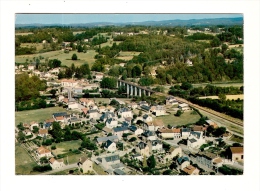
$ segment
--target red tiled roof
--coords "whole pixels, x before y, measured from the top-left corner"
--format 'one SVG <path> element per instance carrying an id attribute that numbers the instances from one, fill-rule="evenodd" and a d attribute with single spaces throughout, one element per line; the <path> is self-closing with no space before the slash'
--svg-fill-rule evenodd
<path id="1" fill-rule="evenodd" d="M 44 147 L 42 146 L 38 148 L 37 151 L 40 155 L 41 154 L 50 153 L 50 151 Z"/>
<path id="2" fill-rule="evenodd" d="M 63 120 L 65 118 L 62 116 L 58 116 L 57 115 L 56 120 Z"/>
<path id="3" fill-rule="evenodd" d="M 243 147 L 230 147 L 230 149 L 233 155 L 234 154 L 236 153 L 237 154 L 243 153 Z"/>
<path id="4" fill-rule="evenodd" d="M 48 134 L 48 130 L 46 129 L 39 129 L 39 134 Z"/>
<path id="5" fill-rule="evenodd" d="M 186 167 L 182 170 L 185 172 L 190 175 L 193 173 L 196 168 L 194 166 L 190 165 Z"/>

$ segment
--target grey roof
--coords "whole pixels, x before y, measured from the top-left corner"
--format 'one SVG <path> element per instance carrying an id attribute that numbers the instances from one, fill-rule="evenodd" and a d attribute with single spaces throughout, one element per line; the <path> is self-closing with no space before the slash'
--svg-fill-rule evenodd
<path id="1" fill-rule="evenodd" d="M 197 132 L 191 132 L 191 136 L 192 135 L 199 139 L 201 137 L 201 133 Z"/>
<path id="2" fill-rule="evenodd" d="M 192 143 L 197 142 L 197 140 L 196 140 L 193 138 L 188 140 Z"/>
<path id="3" fill-rule="evenodd" d="M 82 121 L 76 117 L 72 117 L 70 120 L 70 122 L 77 122 Z"/>
<path id="4" fill-rule="evenodd" d="M 139 153 L 137 153 L 133 155 L 134 159 L 136 157 L 140 157 L 142 155 Z"/>
<path id="5" fill-rule="evenodd" d="M 139 105 L 146 104 L 148 103 L 145 101 L 141 101 L 140 100 Z"/>
<path id="6" fill-rule="evenodd" d="M 151 142 L 152 146 L 155 146 L 159 144 L 161 144 L 163 143 L 159 140 L 152 140 Z"/>
<path id="7" fill-rule="evenodd" d="M 152 136 L 156 135 L 155 134 L 155 132 L 147 130 L 148 131 L 143 132 L 143 136 L 147 137 Z"/>
<path id="8" fill-rule="evenodd" d="M 106 122 L 110 124 L 112 121 L 117 121 L 113 118 L 109 118 L 109 120 L 108 118 Z"/>
<path id="9" fill-rule="evenodd" d="M 113 142 L 111 140 L 107 140 L 105 143 L 105 146 L 103 147 L 108 148 Z"/>
<path id="10" fill-rule="evenodd" d="M 109 156 L 103 158 L 107 161 L 105 162 L 111 162 L 115 161 L 120 160 L 119 155 L 112 155 L 110 156 Z"/>
<path id="11" fill-rule="evenodd" d="M 104 112 L 100 118 L 100 120 L 109 119 L 107 118 L 115 117 L 115 114 L 112 112 L 105 112 L 105 114 Z"/>
<path id="12" fill-rule="evenodd" d="M 136 145 L 140 148 L 138 149 L 144 149 L 145 148 L 147 144 L 141 141 L 142 142 L 140 142 Z"/>
<path id="13" fill-rule="evenodd" d="M 189 158 L 185 156 L 183 156 L 177 159 L 178 164 L 181 164 L 186 161 L 189 161 Z"/>
<path id="14" fill-rule="evenodd" d="M 191 129 L 189 128 L 182 128 L 182 130 L 180 131 L 185 132 L 191 132 Z"/>
<path id="15" fill-rule="evenodd" d="M 58 117 L 67 115 L 67 113 L 65 112 L 61 112 L 57 113 L 53 113 L 53 115 L 55 118 Z"/>
<path id="16" fill-rule="evenodd" d="M 46 123 L 44 125 L 45 128 L 48 128 L 53 124 L 50 122 Z"/>
<path id="17" fill-rule="evenodd" d="M 123 171 L 119 169 L 115 169 L 114 171 L 115 175 L 125 175 L 127 174 Z"/>
<path id="18" fill-rule="evenodd" d="M 99 111 L 95 110 L 89 110 L 88 113 L 97 113 Z"/>
<path id="19" fill-rule="evenodd" d="M 137 129 L 137 127 L 132 125 L 128 127 L 129 130 L 133 132 L 135 132 Z"/>
<path id="20" fill-rule="evenodd" d="M 123 164 L 120 162 L 121 163 L 113 164 L 110 166 L 114 169 L 121 168 L 125 167 L 124 164 Z"/>
<path id="21" fill-rule="evenodd" d="M 97 138 L 97 142 L 104 142 L 108 140 L 114 141 L 112 140 L 118 139 L 117 135 L 112 135 L 114 136 L 103 137 Z"/>
<path id="22" fill-rule="evenodd" d="M 127 108 L 120 108 L 118 112 L 122 112 L 120 113 L 125 112 L 131 111 Z"/>
<path id="23" fill-rule="evenodd" d="M 150 107 L 145 105 L 142 105 L 141 108 L 148 111 L 150 110 Z"/>
<path id="24" fill-rule="evenodd" d="M 113 129 L 114 132 L 119 132 L 128 130 L 128 126 L 121 126 L 123 127 L 118 127 Z"/>
<path id="25" fill-rule="evenodd" d="M 149 117 L 146 113 L 143 117 L 143 119 L 147 119 Z"/>

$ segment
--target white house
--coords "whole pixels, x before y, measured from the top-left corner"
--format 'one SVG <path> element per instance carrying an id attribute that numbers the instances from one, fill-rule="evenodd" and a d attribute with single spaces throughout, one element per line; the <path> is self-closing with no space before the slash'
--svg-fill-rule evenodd
<path id="1" fill-rule="evenodd" d="M 178 167 L 177 167 L 179 171 L 181 169 L 182 170 L 186 167 L 190 165 L 190 161 L 188 157 L 184 156 L 181 156 L 183 157 L 179 157 L 177 160 L 177 163 Z"/>
<path id="2" fill-rule="evenodd" d="M 57 160 L 52 157 L 49 161 L 50 162 L 50 166 L 51 166 L 53 170 L 61 168 L 65 166 L 63 159 L 59 159 Z"/>
<path id="3" fill-rule="evenodd" d="M 132 125 L 128 127 L 129 130 L 135 134 L 133 135 L 141 135 L 143 133 L 143 129 L 139 128 L 138 128 L 135 126 Z"/>
<path id="4" fill-rule="evenodd" d="M 114 118 L 109 118 L 106 122 L 106 127 L 110 128 L 111 129 L 118 126 L 118 120 Z"/>
<path id="5" fill-rule="evenodd" d="M 133 109 L 136 109 L 138 106 L 138 104 L 134 102 L 132 102 L 127 105 Z"/>
<path id="6" fill-rule="evenodd" d="M 104 149 L 110 152 L 113 152 L 117 150 L 116 145 L 117 144 L 109 140 L 107 140 L 104 144 Z"/>
<path id="7" fill-rule="evenodd" d="M 184 103 L 180 104 L 179 104 L 178 108 L 183 111 L 191 110 L 191 109 L 188 104 Z"/>
<path id="8" fill-rule="evenodd" d="M 98 117 L 98 111 L 96 110 L 88 110 L 89 118 L 92 119 L 90 118 L 97 119 Z"/>
<path id="9" fill-rule="evenodd" d="M 136 150 L 135 148 L 136 152 L 137 152 L 141 154 L 141 156 L 146 156 L 147 158 L 150 154 L 149 153 L 150 149 L 149 151 L 149 146 L 145 143 L 141 141 L 142 142 L 139 142 L 136 146 Z"/>
<path id="10" fill-rule="evenodd" d="M 187 139 L 189 136 L 191 132 L 191 129 L 189 128 L 182 128 L 181 131 L 181 135 L 182 139 Z"/>
<path id="11" fill-rule="evenodd" d="M 48 134 L 48 130 L 46 129 L 41 129 L 43 128 L 39 129 L 39 131 L 38 136 L 42 137 L 46 137 Z"/>
<path id="12" fill-rule="evenodd" d="M 43 157 L 47 157 L 48 158 L 52 157 L 51 151 L 42 146 L 38 148 L 35 152 L 36 155 L 38 159 L 42 158 Z"/>
<path id="13" fill-rule="evenodd" d="M 90 105 L 94 104 L 94 100 L 93 99 L 81 98 L 79 100 L 80 104 L 81 104 L 86 107 L 90 107 Z"/>
<path id="14" fill-rule="evenodd" d="M 78 164 L 77 162 L 78 168 L 83 170 L 83 173 L 85 173 L 93 171 L 93 162 L 89 159 L 86 157 L 81 157 L 79 160 Z"/>
<path id="15" fill-rule="evenodd" d="M 206 141 L 205 140 L 203 137 L 203 132 L 191 132 L 188 138 L 187 145 L 188 148 L 196 148 L 198 149 L 203 143 L 204 145 Z"/>
<path id="16" fill-rule="evenodd" d="M 132 115 L 132 111 L 127 108 L 123 108 L 119 109 L 118 113 L 116 114 L 121 115 L 122 118 L 132 117 L 130 118 L 134 117 Z"/>
<path id="17" fill-rule="evenodd" d="M 165 115 L 165 110 L 164 106 L 160 105 L 157 105 L 154 110 L 153 113 L 155 116 L 160 116 Z"/>
<path id="18" fill-rule="evenodd" d="M 181 130 L 176 128 L 170 129 L 162 128 L 164 129 L 159 129 L 158 132 L 159 132 L 159 136 L 163 139 L 172 138 L 179 139 L 181 136 Z"/>
<path id="19" fill-rule="evenodd" d="M 72 79 L 62 79 L 61 81 L 61 85 L 64 87 L 75 87 L 78 83 L 78 82 Z"/>
<path id="20" fill-rule="evenodd" d="M 146 124 L 148 122 L 152 122 L 153 120 L 154 119 L 150 116 L 146 114 L 143 116 L 143 120 Z"/>
<path id="21" fill-rule="evenodd" d="M 155 151 L 162 151 L 163 149 L 163 145 L 161 141 L 159 140 L 150 140 L 152 141 L 148 141 L 147 145 L 148 145 L 150 152 Z"/>

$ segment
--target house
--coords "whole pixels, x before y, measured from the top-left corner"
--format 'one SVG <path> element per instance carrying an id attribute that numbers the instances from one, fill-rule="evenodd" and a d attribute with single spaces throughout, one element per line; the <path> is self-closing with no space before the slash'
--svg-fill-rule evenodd
<path id="1" fill-rule="evenodd" d="M 85 98 L 80 98 L 79 101 L 79 103 L 86 107 L 90 107 L 90 105 L 94 104 L 94 100 Z"/>
<path id="2" fill-rule="evenodd" d="M 59 82 L 61 82 L 61 86 L 66 87 L 74 87 L 78 85 L 78 82 L 73 80 L 74 79 L 63 79 Z"/>
<path id="3" fill-rule="evenodd" d="M 111 118 L 115 118 L 116 117 L 114 113 L 112 112 L 106 112 L 102 114 L 100 118 L 101 121 L 104 122 Z"/>
<path id="4" fill-rule="evenodd" d="M 152 131 L 156 131 L 154 126 L 153 122 L 147 122 L 143 124 L 143 129 L 146 130 Z"/>
<path id="5" fill-rule="evenodd" d="M 137 152 L 141 154 L 141 156 L 147 156 L 148 158 L 149 154 L 149 150 L 150 152 L 149 147 L 146 143 L 145 143 L 141 141 L 142 142 L 139 142 L 136 146 L 136 150 L 135 148 L 136 152 Z"/>
<path id="6" fill-rule="evenodd" d="M 96 77 L 95 80 L 100 81 L 103 79 L 104 74 L 102 73 L 96 73 L 95 76 Z"/>
<path id="7" fill-rule="evenodd" d="M 75 117 L 71 117 L 68 121 L 68 124 L 74 125 L 77 124 L 81 124 L 81 122 L 82 122 L 80 118 Z"/>
<path id="8" fill-rule="evenodd" d="M 97 138 L 97 142 L 100 146 L 103 142 L 104 143 L 108 140 L 115 142 L 118 142 L 119 140 L 117 136 L 115 135 L 112 136 L 104 137 Z"/>
<path id="9" fill-rule="evenodd" d="M 175 147 L 171 146 L 170 150 L 168 151 L 164 158 L 165 158 L 165 161 L 168 157 L 168 160 L 172 160 L 174 157 L 182 157 L 182 151 L 181 147 Z"/>
<path id="10" fill-rule="evenodd" d="M 30 129 L 33 130 L 34 128 L 32 127 L 39 127 L 39 123 L 38 123 L 34 121 L 30 123 Z M 24 127 L 26 128 L 25 125 Z"/>
<path id="11" fill-rule="evenodd" d="M 135 153 L 137 154 L 132 155 L 132 159 L 138 160 L 141 161 L 143 160 L 143 156 L 139 153 Z"/>
<path id="12" fill-rule="evenodd" d="M 191 131 L 198 132 L 202 132 L 206 131 L 207 128 L 203 126 L 194 125 L 191 129 L 193 130 Z"/>
<path id="13" fill-rule="evenodd" d="M 98 107 L 99 114 L 100 113 L 104 113 L 106 109 L 106 107 L 105 106 L 102 106 Z"/>
<path id="14" fill-rule="evenodd" d="M 181 169 L 182 170 L 186 167 L 190 165 L 190 161 L 188 157 L 184 156 L 182 156 L 177 159 L 177 165 L 179 167 L 177 167 L 179 171 Z"/>
<path id="15" fill-rule="evenodd" d="M 129 130 L 135 134 L 133 135 L 137 135 L 137 136 L 142 134 L 143 133 L 143 129 L 139 128 L 135 127 L 137 126 L 132 125 L 128 127 Z"/>
<path id="16" fill-rule="evenodd" d="M 153 123 L 154 127 L 155 132 L 156 131 L 161 128 L 164 128 L 164 124 L 162 120 L 160 119 L 154 119 Z"/>
<path id="17" fill-rule="evenodd" d="M 178 108 L 183 111 L 191 110 L 191 109 L 188 104 L 184 103 L 180 104 L 179 104 Z"/>
<path id="18" fill-rule="evenodd" d="M 85 108 L 82 108 L 81 110 L 86 116 L 87 114 L 89 109 Z"/>
<path id="19" fill-rule="evenodd" d="M 145 131 L 142 133 L 143 139 L 144 140 L 146 141 L 151 140 L 156 140 L 157 139 L 156 135 L 154 131 L 150 131 L 149 130 Z"/>
<path id="20" fill-rule="evenodd" d="M 117 150 L 116 145 L 117 144 L 109 140 L 107 140 L 104 144 L 104 149 L 110 152 L 113 152 Z"/>
<path id="21" fill-rule="evenodd" d="M 112 130 L 113 135 L 116 135 L 117 136 L 119 140 L 121 140 L 124 133 L 129 133 L 129 131 L 128 126 L 124 125 L 123 126 L 115 128 Z"/>
<path id="22" fill-rule="evenodd" d="M 120 162 L 120 158 L 118 154 L 114 154 L 112 155 L 106 156 L 101 159 L 99 158 L 97 159 L 102 161 L 101 162 L 102 166 L 106 169 L 112 169 L 111 165 L 119 164 Z"/>
<path id="23" fill-rule="evenodd" d="M 79 160 L 78 164 L 77 162 L 78 168 L 83 170 L 83 173 L 87 173 L 88 172 L 93 171 L 93 162 L 89 159 L 86 157 L 81 157 Z"/>
<path id="24" fill-rule="evenodd" d="M 140 101 L 138 104 L 140 107 L 144 105 L 145 106 L 149 106 L 149 104 L 145 101 Z"/>
<path id="25" fill-rule="evenodd" d="M 182 139 L 187 139 L 189 137 L 191 130 L 190 128 L 182 128 L 181 131 L 181 135 Z"/>
<path id="26" fill-rule="evenodd" d="M 76 109 L 80 109 L 85 107 L 80 104 L 75 102 L 71 102 L 73 103 L 68 103 L 68 108 L 73 110 Z"/>
<path id="27" fill-rule="evenodd" d="M 198 152 L 196 155 L 196 162 L 197 160 L 198 164 L 201 164 L 205 166 L 210 169 L 212 169 L 217 166 L 218 167 L 222 165 L 223 163 L 221 158 L 216 154 L 209 152 Z"/>
<path id="28" fill-rule="evenodd" d="M 42 146 L 38 148 L 35 152 L 37 158 L 39 159 L 43 157 L 47 157 L 48 158 L 53 157 L 50 150 L 46 149 L 46 148 Z"/>
<path id="29" fill-rule="evenodd" d="M 88 114 L 90 119 L 97 119 L 98 117 L 98 111 L 96 110 L 88 110 Z"/>
<path id="30" fill-rule="evenodd" d="M 65 166 L 63 159 L 57 159 L 56 161 L 56 159 L 52 157 L 53 158 L 50 158 L 49 162 L 51 167 L 52 167 L 53 170 L 61 168 Z"/>
<path id="31" fill-rule="evenodd" d="M 59 95 L 58 98 L 58 102 L 62 102 L 63 101 L 65 97 L 63 95 Z"/>
<path id="32" fill-rule="evenodd" d="M 212 126 L 215 128 L 218 128 L 218 125 L 214 122 L 211 120 L 207 120 L 205 121 L 207 125 Z"/>
<path id="33" fill-rule="evenodd" d="M 148 122 L 152 122 L 153 120 L 154 119 L 150 116 L 146 114 L 143 116 L 143 120 L 146 124 Z"/>
<path id="34" fill-rule="evenodd" d="M 59 113 L 53 113 L 53 117 L 55 121 L 65 122 L 64 121 L 64 117 L 68 114 L 65 112 L 61 112 Z"/>
<path id="35" fill-rule="evenodd" d="M 188 138 L 187 145 L 188 148 L 194 148 L 198 149 L 202 144 L 205 144 L 205 139 L 203 137 L 203 132 L 191 132 Z"/>
<path id="36" fill-rule="evenodd" d="M 163 151 L 163 145 L 161 141 L 159 140 L 150 140 L 152 141 L 148 141 L 147 145 L 148 145 L 150 152 L 155 151 L 160 151 L 158 152 Z"/>
<path id="37" fill-rule="evenodd" d="M 35 69 L 35 65 L 28 65 L 28 70 L 34 70 Z"/>
<path id="38" fill-rule="evenodd" d="M 129 107 L 133 109 L 136 109 L 138 107 L 137 103 L 133 102 L 132 102 L 128 104 L 128 108 Z"/>
<path id="39" fill-rule="evenodd" d="M 75 87 L 72 89 L 74 94 L 82 94 L 83 96 L 83 88 L 81 87 Z"/>
<path id="40" fill-rule="evenodd" d="M 178 101 L 173 97 L 175 96 L 170 96 L 166 98 L 165 104 L 168 105 L 178 105 Z"/>
<path id="41" fill-rule="evenodd" d="M 140 106 L 141 110 L 142 110 L 146 112 L 150 112 L 150 107 L 145 105 L 142 105 Z"/>
<path id="42" fill-rule="evenodd" d="M 43 128 L 39 129 L 39 131 L 38 136 L 42 137 L 46 137 L 48 134 L 48 130 L 46 129 L 41 129 Z"/>
<path id="43" fill-rule="evenodd" d="M 26 129 L 22 132 L 24 132 L 25 136 L 29 136 L 32 135 L 32 131 L 30 129 Z"/>
<path id="44" fill-rule="evenodd" d="M 199 175 L 199 171 L 200 173 L 199 169 L 198 169 L 195 167 L 191 165 L 190 165 L 186 167 L 182 170 L 189 175 Z"/>
<path id="45" fill-rule="evenodd" d="M 114 170 L 114 174 L 117 175 L 126 175 L 126 173 L 120 169 L 119 170 L 118 168 Z"/>
<path id="46" fill-rule="evenodd" d="M 158 135 L 163 139 L 171 138 L 178 139 L 181 137 L 181 129 L 176 128 L 170 129 L 163 128 L 158 130 Z"/>
<path id="47" fill-rule="evenodd" d="M 110 112 L 114 112 L 115 110 L 116 109 L 112 106 L 108 105 L 106 108 L 106 111 Z"/>
<path id="48" fill-rule="evenodd" d="M 160 105 L 157 105 L 152 113 L 157 117 L 158 116 L 166 115 L 165 114 L 165 110 L 164 106 Z"/>
<path id="49" fill-rule="evenodd" d="M 106 124 L 105 122 L 106 127 L 111 129 L 118 126 L 118 120 L 114 118 L 109 118 L 108 120 L 107 118 Z"/>
<path id="50" fill-rule="evenodd" d="M 244 157 L 243 151 L 243 147 L 230 147 L 227 152 L 228 152 L 228 159 L 231 159 L 231 161 L 243 161 Z"/>
<path id="51" fill-rule="evenodd" d="M 117 113 L 119 117 L 120 114 L 122 118 L 132 117 L 130 118 L 134 117 L 132 115 L 132 111 L 127 108 L 123 108 L 119 109 L 119 111 Z"/>

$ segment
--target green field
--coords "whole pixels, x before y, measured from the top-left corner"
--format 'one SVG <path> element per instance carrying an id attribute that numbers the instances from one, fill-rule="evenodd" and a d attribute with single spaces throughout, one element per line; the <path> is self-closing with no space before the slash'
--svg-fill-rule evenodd
<path id="1" fill-rule="evenodd" d="M 39 51 L 43 49 L 43 44 L 41 43 L 21 43 L 20 47 L 25 47 L 29 48 L 32 47 L 36 47 L 36 50 Z"/>
<path id="2" fill-rule="evenodd" d="M 196 84 L 192 84 L 194 88 L 201 87 L 205 87 L 207 85 L 211 85 L 219 87 L 232 87 L 230 86 L 236 87 L 240 87 L 244 85 L 242 82 L 218 82 L 220 83 L 214 82 L 216 83 L 212 82 L 214 83 L 204 83 Z"/>
<path id="3" fill-rule="evenodd" d="M 54 150 L 51 151 L 56 155 L 65 153 L 69 152 L 70 148 L 71 150 L 78 149 L 80 146 L 82 141 L 80 140 L 72 140 L 74 141 L 69 141 L 57 143 L 52 144 L 56 146 L 56 149 Z"/>
<path id="4" fill-rule="evenodd" d="M 138 56 L 140 53 L 141 52 L 129 51 L 121 51 L 117 57 L 119 59 L 125 60 L 126 61 L 131 60 L 134 56 Z"/>
<path id="5" fill-rule="evenodd" d="M 101 167 L 95 163 L 93 163 L 93 168 L 97 173 L 99 175 L 107 175 L 107 173 L 103 171 L 105 170 L 101 169 L 103 168 Z"/>
<path id="6" fill-rule="evenodd" d="M 94 56 L 98 53 L 95 52 L 95 50 L 88 50 L 87 53 L 79 53 L 76 51 L 71 51 L 68 53 L 64 53 L 64 51 L 60 50 L 56 51 L 54 51 L 42 53 L 33 54 L 29 55 L 19 55 L 15 56 L 15 62 L 20 63 L 25 63 L 27 58 L 29 62 L 35 57 L 43 56 L 45 60 L 45 58 L 54 59 L 59 59 L 62 63 L 62 65 L 71 66 L 72 63 L 76 64 L 75 65 L 75 66 L 79 66 L 87 62 L 88 63 L 90 64 L 90 68 L 95 61 L 95 60 Z M 77 54 L 78 60 L 71 60 L 71 58 L 74 53 Z M 41 62 L 44 62 L 44 60 L 41 60 Z"/>
<path id="7" fill-rule="evenodd" d="M 23 175 L 36 174 L 30 172 L 34 169 L 32 168 L 37 165 L 33 160 L 28 154 L 24 148 L 18 144 L 16 144 L 15 147 L 15 174 L 18 175 Z"/>
<path id="8" fill-rule="evenodd" d="M 52 118 L 52 114 L 56 112 L 64 112 L 68 111 L 61 107 L 53 107 L 49 108 L 33 110 L 23 111 L 15 112 L 15 125 L 19 124 L 21 122 L 25 123 L 29 123 L 33 121 L 39 122 L 43 122 L 44 120 Z"/>
<path id="9" fill-rule="evenodd" d="M 155 119 L 161 119 L 164 123 L 164 124 L 166 127 L 169 123 L 172 126 L 183 125 L 190 124 L 188 123 L 193 123 L 197 122 L 200 118 L 201 117 L 197 114 L 192 114 L 191 115 L 192 111 L 187 111 L 185 112 L 179 117 L 174 116 L 174 114 L 169 115 L 165 116 L 162 116 L 154 118 Z"/>

